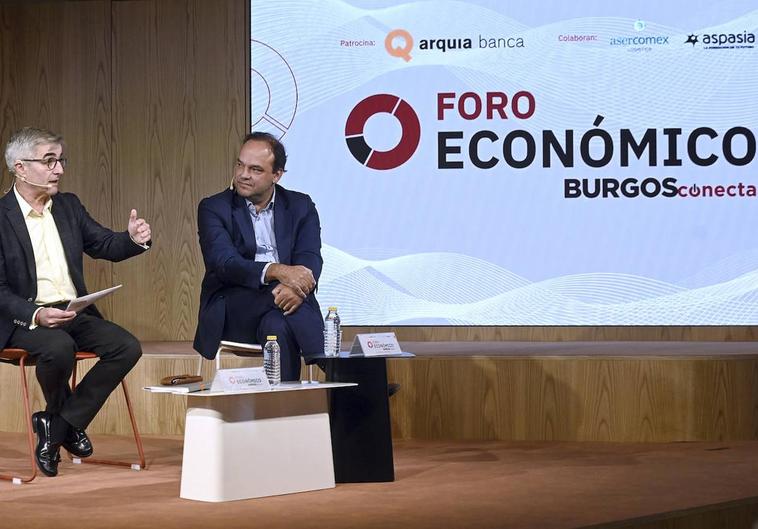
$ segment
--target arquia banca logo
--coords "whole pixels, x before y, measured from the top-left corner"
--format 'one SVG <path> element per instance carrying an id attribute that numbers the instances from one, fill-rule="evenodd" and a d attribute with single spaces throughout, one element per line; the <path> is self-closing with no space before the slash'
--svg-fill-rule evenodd
<path id="1" fill-rule="evenodd" d="M 744 30 L 742 33 L 717 33 L 695 34 L 689 34 L 684 44 L 691 44 L 693 48 L 702 46 L 703 49 L 748 49 L 755 48 L 756 34 Z"/>
<path id="2" fill-rule="evenodd" d="M 404 29 L 394 29 L 385 36 L 385 49 L 390 56 L 401 58 L 409 63 L 412 59 L 411 51 L 415 50 L 447 52 L 474 49 L 504 49 L 523 48 L 527 46 L 524 37 L 515 35 L 509 36 L 496 36 L 480 35 L 473 37 L 445 37 L 423 38 L 416 41 L 411 33 Z"/>

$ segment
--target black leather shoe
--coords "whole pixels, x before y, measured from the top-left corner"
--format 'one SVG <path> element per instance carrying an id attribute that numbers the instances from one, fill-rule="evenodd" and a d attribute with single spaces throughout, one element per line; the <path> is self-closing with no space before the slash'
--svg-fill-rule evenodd
<path id="1" fill-rule="evenodd" d="M 62 444 L 62 447 L 75 457 L 84 458 L 89 457 L 93 452 L 93 447 L 90 440 L 84 430 L 76 427 L 71 427 L 68 434 Z"/>
<path id="2" fill-rule="evenodd" d="M 38 435 L 38 443 L 35 452 L 35 459 L 38 467 L 43 474 L 52 477 L 56 476 L 58 472 L 58 464 L 60 460 L 59 450 L 61 445 L 51 442 L 51 425 L 53 416 L 45 412 L 37 412 L 32 415 L 32 421 L 33 431 Z"/>

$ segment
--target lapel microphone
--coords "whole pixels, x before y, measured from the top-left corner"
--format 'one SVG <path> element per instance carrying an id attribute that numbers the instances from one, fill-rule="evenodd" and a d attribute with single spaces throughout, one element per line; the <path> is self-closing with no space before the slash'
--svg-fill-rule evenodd
<path id="1" fill-rule="evenodd" d="M 52 188 L 52 184 L 39 184 L 26 180 L 25 177 L 19 175 L 15 175 L 17 179 L 18 178 L 27 184 L 30 185 L 37 187 L 48 189 Z"/>

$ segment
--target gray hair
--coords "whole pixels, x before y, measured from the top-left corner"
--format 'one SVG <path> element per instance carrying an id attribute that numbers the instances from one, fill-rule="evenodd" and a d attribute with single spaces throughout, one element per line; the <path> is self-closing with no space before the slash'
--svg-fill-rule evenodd
<path id="1" fill-rule="evenodd" d="M 5 158 L 6 164 L 11 174 L 15 174 L 15 169 L 14 165 L 16 161 L 24 158 L 28 158 L 34 155 L 33 151 L 38 145 L 45 144 L 57 144 L 64 145 L 63 137 L 61 135 L 48 130 L 29 127 L 25 127 L 13 134 L 7 144 L 5 151 Z"/>

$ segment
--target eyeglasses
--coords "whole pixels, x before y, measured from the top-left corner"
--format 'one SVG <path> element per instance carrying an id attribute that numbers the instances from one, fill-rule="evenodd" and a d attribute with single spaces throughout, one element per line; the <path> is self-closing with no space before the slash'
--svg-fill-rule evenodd
<path id="1" fill-rule="evenodd" d="M 61 167 L 65 168 L 68 160 L 64 157 L 59 158 L 53 157 L 49 157 L 41 159 L 23 159 L 20 161 L 31 162 L 38 162 L 44 164 L 51 172 L 56 166 L 56 164 L 60 163 Z"/>

